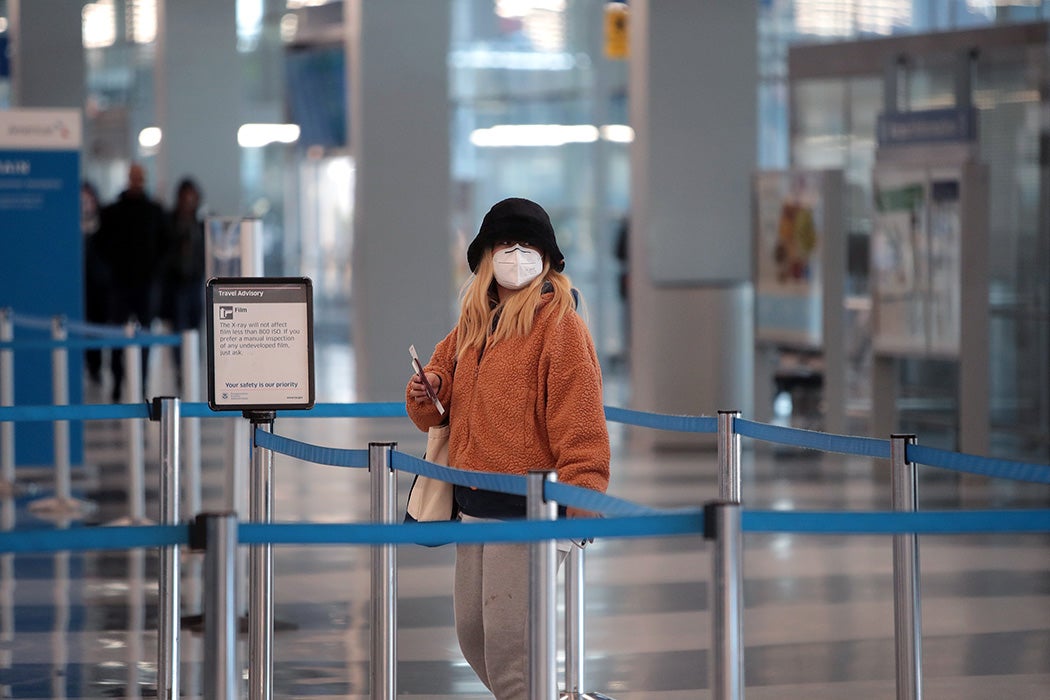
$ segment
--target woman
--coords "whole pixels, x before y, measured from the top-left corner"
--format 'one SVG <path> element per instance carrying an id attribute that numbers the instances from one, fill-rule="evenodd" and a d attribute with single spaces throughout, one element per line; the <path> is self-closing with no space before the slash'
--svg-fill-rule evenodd
<path id="1" fill-rule="evenodd" d="M 449 461 L 455 468 L 523 475 L 532 470 L 556 470 L 558 481 L 604 492 L 608 486 L 610 449 L 603 408 L 601 372 L 591 337 L 583 319 L 576 313 L 573 292 L 550 220 L 543 208 L 527 199 L 513 198 L 496 203 L 486 215 L 466 255 L 472 275 L 464 288 L 458 324 L 437 346 L 424 372 L 450 415 Z M 495 543 L 457 546 L 454 600 L 457 634 L 465 659 L 498 700 L 525 700 L 528 690 L 528 545 Z M 525 518 L 524 497 L 456 486 L 455 495 L 463 521 Z M 409 417 L 425 431 L 443 419 L 427 396 L 422 382 L 415 375 L 405 390 Z M 590 514 L 568 508 L 569 518 Z"/>

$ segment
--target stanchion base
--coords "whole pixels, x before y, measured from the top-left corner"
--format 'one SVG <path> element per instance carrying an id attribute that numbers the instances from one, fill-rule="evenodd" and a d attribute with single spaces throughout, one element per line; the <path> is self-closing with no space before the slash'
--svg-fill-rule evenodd
<path id="1" fill-rule="evenodd" d="M 600 692 L 590 692 L 582 693 L 563 691 L 559 696 L 559 700 L 614 700 L 614 699 Z"/>
<path id="2" fill-rule="evenodd" d="M 61 520 L 89 515 L 97 509 L 97 504 L 88 501 L 71 498 L 50 497 L 31 502 L 28 507 L 29 511 L 38 517 L 46 519 L 57 519 Z"/>
<path id="3" fill-rule="evenodd" d="M 181 618 L 181 628 L 190 630 L 195 633 L 203 633 L 204 629 L 204 618 L 203 614 L 186 615 Z M 275 620 L 273 624 L 275 632 L 286 631 L 290 631 L 299 629 L 298 625 L 291 622 L 279 620 Z M 240 634 L 247 634 L 249 630 L 247 615 L 242 615 L 238 621 L 238 629 Z"/>

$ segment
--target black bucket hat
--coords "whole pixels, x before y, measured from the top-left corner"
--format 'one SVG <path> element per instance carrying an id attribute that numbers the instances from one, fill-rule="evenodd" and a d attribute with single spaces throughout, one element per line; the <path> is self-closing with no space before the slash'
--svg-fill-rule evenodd
<path id="1" fill-rule="evenodd" d="M 555 233 L 547 212 L 538 204 L 530 200 L 521 198 L 507 198 L 493 205 L 482 221 L 479 231 L 467 249 L 467 260 L 471 273 L 475 271 L 484 251 L 493 247 L 501 241 L 511 240 L 535 246 L 541 249 L 548 257 L 551 268 L 558 272 L 563 271 L 565 263 L 564 258 L 557 244 Z"/>

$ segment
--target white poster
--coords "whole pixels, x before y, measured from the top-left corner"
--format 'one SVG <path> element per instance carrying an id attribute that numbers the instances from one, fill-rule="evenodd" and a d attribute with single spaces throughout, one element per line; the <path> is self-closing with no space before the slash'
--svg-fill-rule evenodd
<path id="1" fill-rule="evenodd" d="M 960 331 L 961 230 L 960 207 L 961 174 L 957 169 L 884 170 L 876 173 L 875 186 L 876 208 L 871 244 L 875 323 L 873 339 L 876 349 L 884 353 L 950 357 L 958 355 Z"/>
<path id="2" fill-rule="evenodd" d="M 775 171 L 761 173 L 755 176 L 756 336 L 759 341 L 789 344 L 794 346 L 818 348 L 822 345 L 822 286 L 823 282 L 822 251 L 827 233 L 827 224 L 824 220 L 825 200 L 825 174 L 819 171 Z"/>
<path id="3" fill-rule="evenodd" d="M 926 174 L 921 172 L 878 172 L 875 179 L 875 216 L 871 239 L 872 295 L 875 310 L 873 340 L 876 350 L 893 354 L 925 354 L 927 349 L 926 279 Z"/>
<path id="4" fill-rule="evenodd" d="M 280 408 L 310 408 L 314 400 L 312 317 L 312 293 L 310 281 L 304 278 L 221 278 L 208 281 L 208 313 L 209 404 L 215 410 L 264 410 Z"/>

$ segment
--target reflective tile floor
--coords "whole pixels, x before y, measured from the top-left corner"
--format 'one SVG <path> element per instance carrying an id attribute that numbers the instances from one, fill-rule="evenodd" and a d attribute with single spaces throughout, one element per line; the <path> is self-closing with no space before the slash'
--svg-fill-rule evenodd
<path id="1" fill-rule="evenodd" d="M 880 536 L 747 535 L 745 542 L 745 677 L 747 698 L 772 699 L 895 698 L 891 540 Z M 154 550 L 0 556 L 0 696 L 19 698 L 136 698 L 156 695 L 158 556 Z M 1050 698 L 1050 535 L 1026 536 L 923 536 L 920 541 L 924 696 L 957 700 Z M 708 594 L 711 568 L 709 545 L 693 537 L 598 541 L 587 548 L 585 689 L 623 700 L 681 700 L 710 697 L 708 659 L 711 640 Z M 369 698 L 369 549 L 361 547 L 275 547 L 274 698 Z M 399 547 L 398 694 L 406 698 L 489 698 L 459 655 L 452 622 L 452 547 Z M 888 509 L 887 464 L 866 459 L 760 446 L 747 448 L 743 460 L 744 507 L 850 510 Z M 615 424 L 612 494 L 656 507 L 696 506 L 717 497 L 714 453 L 703 451 L 646 451 Z M 276 462 L 276 520 L 335 523 L 366 520 L 369 501 L 367 472 L 314 465 L 279 456 Z M 85 524 L 109 524 L 128 514 L 125 425 L 98 420 L 85 426 L 86 465 L 77 471 L 76 494 L 97 506 Z M 1050 488 L 925 472 L 919 483 L 922 507 L 935 509 L 1049 507 Z M 371 441 L 395 440 L 407 453 L 420 454 L 424 439 L 402 419 L 277 419 L 274 432 L 323 446 L 363 448 Z M 231 418 L 202 420 L 204 509 L 223 509 Z M 186 627 L 181 638 L 181 682 L 184 696 L 199 698 L 205 650 L 199 632 Z M 28 511 L 28 504 L 51 487 L 30 477 L 17 497 L 3 502 L 5 523 L 28 529 L 52 526 Z M 146 427 L 146 515 L 158 517 L 158 425 Z M 199 554 L 184 554 L 183 609 L 187 616 L 200 611 Z M 345 386 L 346 351 L 321 351 L 318 373 L 327 387 Z M 352 400 L 352 396 L 328 389 L 319 401 Z M 246 636 L 241 636 L 239 659 L 245 665 Z"/>

